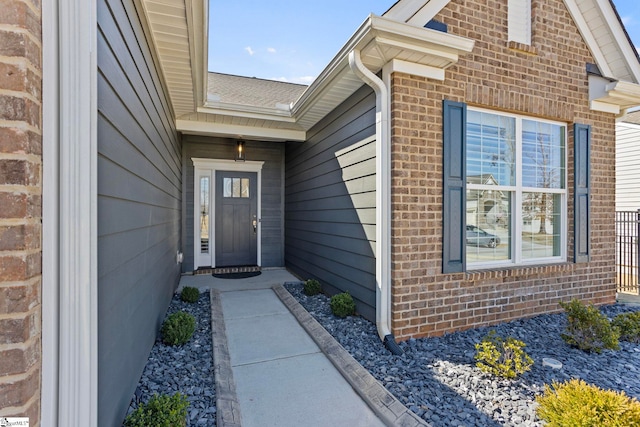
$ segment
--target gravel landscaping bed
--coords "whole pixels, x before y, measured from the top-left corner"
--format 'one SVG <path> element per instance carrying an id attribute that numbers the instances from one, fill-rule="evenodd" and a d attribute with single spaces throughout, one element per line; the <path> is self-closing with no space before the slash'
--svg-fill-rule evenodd
<path id="1" fill-rule="evenodd" d="M 172 395 L 179 392 L 185 395 L 190 404 L 188 408 L 188 426 L 216 426 L 216 405 L 212 353 L 211 310 L 209 292 L 201 292 L 197 302 L 192 304 L 181 301 L 179 294 L 175 294 L 171 302 L 166 315 L 182 310 L 193 315 L 196 320 L 196 329 L 190 341 L 182 346 L 168 346 L 162 343 L 160 333 L 151 352 L 146 366 L 134 394 L 128 413 L 134 411 L 140 402 L 146 402 L 155 394 L 165 394 Z"/>
<path id="2" fill-rule="evenodd" d="M 566 325 L 566 316 L 562 314 L 543 315 L 487 328 L 480 328 L 434 338 L 414 339 L 399 343 L 404 352 L 403 356 L 394 356 L 381 344 L 374 324 L 358 316 L 339 319 L 331 313 L 328 297 L 321 295 L 307 297 L 302 291 L 302 285 L 288 284 L 284 286 L 305 308 L 352 356 L 405 405 L 433 426 L 480 426 L 485 427 L 508 426 L 543 426 L 536 414 L 535 396 L 542 394 L 545 385 L 576 377 L 605 389 L 620 390 L 640 400 L 640 346 L 620 341 L 620 351 L 605 350 L 600 354 L 590 354 L 568 346 L 560 336 Z M 530 371 L 515 380 L 505 380 L 482 373 L 475 365 L 475 346 L 492 328 L 503 337 L 509 336 L 526 342 L 525 351 L 536 361 Z M 610 318 L 621 312 L 640 310 L 640 307 L 613 305 L 600 308 Z M 543 365 L 542 358 L 554 358 L 564 365 L 558 370 Z"/>

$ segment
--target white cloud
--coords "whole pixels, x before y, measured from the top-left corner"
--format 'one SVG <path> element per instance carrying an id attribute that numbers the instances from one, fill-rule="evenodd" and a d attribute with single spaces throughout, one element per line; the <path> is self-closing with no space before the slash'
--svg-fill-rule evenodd
<path id="1" fill-rule="evenodd" d="M 303 76 L 288 78 L 283 76 L 281 77 L 277 77 L 269 79 L 271 80 L 280 81 L 282 82 L 293 83 L 309 85 L 310 84 L 314 81 L 316 77 L 314 76 Z"/>
<path id="2" fill-rule="evenodd" d="M 246 50 L 250 56 L 253 56 L 255 52 L 250 46 L 248 46 L 244 48 L 245 52 Z"/>
<path id="3" fill-rule="evenodd" d="M 310 84 L 315 80 L 316 76 L 302 76 L 294 79 L 294 83 Z"/>
<path id="4" fill-rule="evenodd" d="M 271 47 L 270 46 L 267 50 L 268 52 L 273 54 L 277 53 L 276 49 Z"/>

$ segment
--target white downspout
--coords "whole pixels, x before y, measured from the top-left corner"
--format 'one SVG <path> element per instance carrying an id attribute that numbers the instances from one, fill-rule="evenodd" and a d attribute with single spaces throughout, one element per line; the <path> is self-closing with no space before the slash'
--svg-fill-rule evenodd
<path id="1" fill-rule="evenodd" d="M 391 184 L 390 123 L 389 119 L 390 108 L 388 88 L 383 81 L 362 64 L 360 51 L 355 49 L 349 53 L 349 64 L 351 69 L 357 76 L 374 90 L 376 95 L 376 324 L 379 337 L 393 354 L 402 354 L 402 350 L 398 346 L 391 331 L 391 250 Z"/>

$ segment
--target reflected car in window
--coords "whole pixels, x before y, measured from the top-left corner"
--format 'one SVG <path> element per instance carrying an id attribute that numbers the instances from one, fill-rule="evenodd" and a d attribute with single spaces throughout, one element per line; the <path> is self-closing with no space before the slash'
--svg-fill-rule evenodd
<path id="1" fill-rule="evenodd" d="M 500 244 L 500 238 L 493 234 L 489 233 L 485 231 L 480 228 L 473 225 L 466 225 L 466 244 L 474 246 L 485 246 L 490 248 L 494 248 Z"/>

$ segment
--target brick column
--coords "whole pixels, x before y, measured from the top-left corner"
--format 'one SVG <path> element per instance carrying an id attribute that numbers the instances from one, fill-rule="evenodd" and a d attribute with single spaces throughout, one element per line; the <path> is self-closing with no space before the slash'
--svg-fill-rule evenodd
<path id="1" fill-rule="evenodd" d="M 0 87 L 0 416 L 29 417 L 31 426 L 40 426 L 41 352 L 41 228 L 42 154 L 41 111 L 42 101 L 41 86 L 42 78 L 41 55 L 41 0 L 0 0 Z"/>

